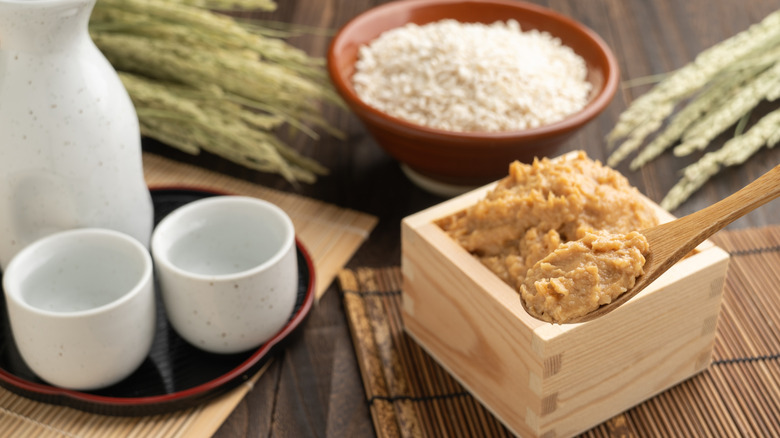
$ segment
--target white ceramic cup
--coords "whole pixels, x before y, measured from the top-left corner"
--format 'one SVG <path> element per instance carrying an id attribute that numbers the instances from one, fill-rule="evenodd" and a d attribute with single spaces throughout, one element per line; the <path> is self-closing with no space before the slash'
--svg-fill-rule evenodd
<path id="1" fill-rule="evenodd" d="M 155 304 L 152 261 L 148 250 L 135 239 L 122 233 L 104 229 L 86 228 L 55 233 L 32 243 L 12 258 L 3 275 L 3 285 L 12 334 L 22 358 L 32 371 L 42 379 L 56 386 L 79 390 L 97 389 L 119 382 L 138 368 L 148 355 L 155 333 Z"/>
<path id="2" fill-rule="evenodd" d="M 159 223 L 152 235 L 152 253 L 168 320 L 179 335 L 192 345 L 211 353 L 235 353 L 258 347 L 283 328 L 292 313 L 297 297 L 298 271 L 294 227 L 286 213 L 274 204 L 254 198 L 238 196 L 220 196 L 201 199 L 178 208 Z"/>

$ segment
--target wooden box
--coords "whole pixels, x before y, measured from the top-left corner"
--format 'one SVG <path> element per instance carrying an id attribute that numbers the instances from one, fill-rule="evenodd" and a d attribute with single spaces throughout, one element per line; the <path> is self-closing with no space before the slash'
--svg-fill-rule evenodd
<path id="1" fill-rule="evenodd" d="M 553 438 L 571 436 L 587 430 L 705 369 L 709 365 L 729 255 L 709 241 L 699 246 L 696 253 L 678 263 L 628 303 L 599 319 L 581 324 L 557 325 L 541 322 L 527 314 L 516 291 L 503 282 L 434 223 L 477 202 L 492 188 L 491 184 L 405 218 L 402 223 L 403 319 L 406 331 L 513 432 L 521 436 Z M 657 207 L 660 221 L 672 219 L 669 214 Z"/>

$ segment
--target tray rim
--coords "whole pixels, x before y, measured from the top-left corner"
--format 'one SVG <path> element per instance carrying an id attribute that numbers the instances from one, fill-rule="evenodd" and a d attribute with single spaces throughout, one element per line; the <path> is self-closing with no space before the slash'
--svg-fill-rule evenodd
<path id="1" fill-rule="evenodd" d="M 127 409 L 158 406 L 168 406 L 178 402 L 184 403 L 189 400 L 196 400 L 206 396 L 235 381 L 252 370 L 252 375 L 260 371 L 251 369 L 268 355 L 275 346 L 284 340 L 298 328 L 308 315 L 313 307 L 316 278 L 312 257 L 296 234 L 295 241 L 297 249 L 303 256 L 309 276 L 302 305 L 279 332 L 263 344 L 250 356 L 227 373 L 193 387 L 175 392 L 151 396 L 135 397 L 123 397 L 99 395 L 86 392 L 58 387 L 49 384 L 33 382 L 19 377 L 9 372 L 0 365 L 0 382 L 10 391 L 30 399 L 35 400 L 30 394 L 42 397 L 56 397 L 58 402 L 54 403 L 48 401 L 36 400 L 48 404 L 57 404 L 82 410 L 80 406 L 72 406 L 65 402 L 70 400 L 77 404 L 85 404 L 102 408 L 123 408 Z M 232 196 L 232 193 L 190 185 L 156 185 L 149 187 L 150 192 L 159 191 L 182 191 L 217 196 Z M 170 407 L 166 409 L 161 409 L 161 413 L 171 411 Z"/>

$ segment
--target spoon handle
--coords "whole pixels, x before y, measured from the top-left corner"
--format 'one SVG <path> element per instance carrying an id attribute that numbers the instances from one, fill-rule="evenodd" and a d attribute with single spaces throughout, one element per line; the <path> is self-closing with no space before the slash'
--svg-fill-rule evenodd
<path id="1" fill-rule="evenodd" d="M 663 225 L 643 231 L 650 242 L 658 242 L 660 247 L 652 248 L 651 251 L 658 262 L 668 259 L 673 263 L 688 253 L 713 234 L 758 207 L 780 196 L 780 165 L 778 165 L 745 187 L 728 197 L 710 206 L 672 222 L 667 227 Z M 664 239 L 663 234 L 674 232 L 675 239 Z M 660 244 L 662 241 L 668 245 Z"/>
<path id="2" fill-rule="evenodd" d="M 579 318 L 575 318 L 567 322 L 583 322 L 595 319 L 611 311 L 626 302 L 641 291 L 701 243 L 713 234 L 754 209 L 772 200 L 780 195 L 780 164 L 734 194 L 708 207 L 679 219 L 655 227 L 642 230 L 650 245 L 650 251 L 646 258 L 643 275 L 638 277 L 635 284 L 611 303 L 601 307 Z"/>

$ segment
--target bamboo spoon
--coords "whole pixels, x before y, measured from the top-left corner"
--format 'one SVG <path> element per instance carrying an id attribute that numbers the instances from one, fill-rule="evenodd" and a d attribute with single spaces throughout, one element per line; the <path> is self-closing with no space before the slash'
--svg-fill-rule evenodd
<path id="1" fill-rule="evenodd" d="M 762 205 L 780 196 L 780 166 L 779 164 L 762 176 L 732 195 L 704 209 L 673 221 L 640 231 L 648 240 L 649 250 L 644 267 L 644 274 L 639 277 L 633 287 L 621 295 L 611 303 L 602 306 L 586 315 L 563 322 L 566 323 L 578 323 L 592 320 L 612 311 L 632 298 L 673 265 L 709 237 L 739 218 Z"/>

